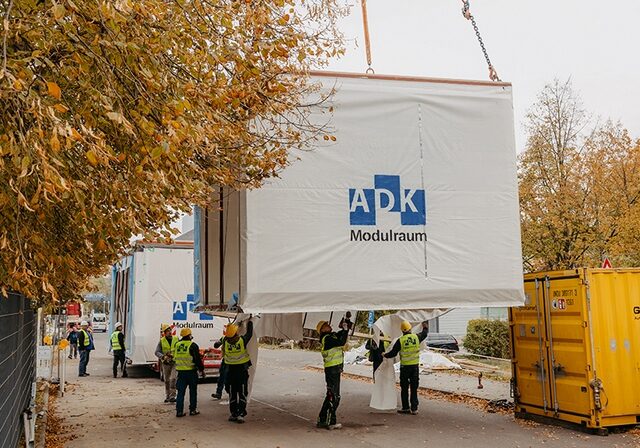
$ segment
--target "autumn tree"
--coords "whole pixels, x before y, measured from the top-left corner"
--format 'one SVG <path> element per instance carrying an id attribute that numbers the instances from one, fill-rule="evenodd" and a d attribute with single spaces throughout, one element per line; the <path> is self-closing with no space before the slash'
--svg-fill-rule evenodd
<path id="1" fill-rule="evenodd" d="M 600 125 L 593 123 L 569 81 L 563 83 L 557 81 L 544 87 L 527 116 L 527 146 L 520 158 L 520 197 L 522 232 L 525 269 L 566 269 L 581 266 L 599 266 L 604 255 L 614 259 L 619 266 L 632 265 L 640 261 L 640 247 L 636 236 L 640 230 L 638 201 L 640 197 L 640 146 L 620 124 L 609 122 Z"/>
<path id="2" fill-rule="evenodd" d="M 205 204 L 215 184 L 242 188 L 256 187 L 264 179 L 277 173 L 286 163 L 289 148 L 303 146 L 322 131 L 308 124 L 309 105 L 304 102 L 315 86 L 309 82 L 308 70 L 325 66 L 329 58 L 342 54 L 342 37 L 335 24 L 347 11 L 339 0 L 0 0 L 0 14 L 3 18 L 0 43 L 0 288 L 21 291 L 34 298 L 63 298 L 82 290 L 88 278 L 99 274 L 129 247 L 130 236 L 142 234 L 151 239 L 171 237 L 169 226 L 181 212 L 189 211 L 192 204 Z"/>

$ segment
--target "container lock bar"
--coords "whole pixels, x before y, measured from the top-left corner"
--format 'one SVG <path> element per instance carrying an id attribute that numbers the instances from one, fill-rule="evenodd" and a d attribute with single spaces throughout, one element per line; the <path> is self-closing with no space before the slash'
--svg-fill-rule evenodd
<path id="1" fill-rule="evenodd" d="M 603 389 L 603 382 L 598 378 L 596 378 L 589 383 L 589 386 L 593 389 L 594 393 L 594 402 L 596 410 L 600 411 L 603 409 L 601 401 L 601 393 Z"/>

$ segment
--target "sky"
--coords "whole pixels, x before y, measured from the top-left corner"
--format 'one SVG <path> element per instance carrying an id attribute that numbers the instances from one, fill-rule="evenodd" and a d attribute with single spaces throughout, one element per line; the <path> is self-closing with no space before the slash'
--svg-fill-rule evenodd
<path id="1" fill-rule="evenodd" d="M 570 77 L 574 88 L 581 94 L 585 108 L 597 117 L 621 121 L 635 139 L 640 136 L 640 0 L 470 0 L 471 8 L 492 61 L 502 80 L 513 83 L 516 148 L 521 153 L 526 142 L 523 124 L 526 112 L 544 85 L 557 78 L 563 81 Z M 470 22 L 461 15 L 462 0 L 367 0 L 373 67 L 378 74 L 384 74 L 488 80 L 487 66 Z M 333 61 L 327 69 L 363 73 L 367 68 L 364 45 L 360 0 L 348 0 L 354 3 L 350 16 L 340 24 L 347 39 L 347 53 L 343 58 Z M 186 231 L 194 226 L 191 220 L 179 225 Z"/>
<path id="2" fill-rule="evenodd" d="M 537 95 L 546 84 L 557 78 L 563 81 L 570 77 L 574 87 L 581 95 L 585 108 L 597 117 L 621 121 L 634 138 L 640 138 L 640 0 L 470 0 L 471 8 L 492 61 L 502 80 L 513 83 L 516 145 L 518 153 L 524 148 L 525 138 L 523 123 L 527 109 L 534 103 Z M 461 14 L 461 0 L 367 0 L 372 53 L 372 66 L 377 74 L 407 75 L 464 79 L 488 79 L 487 67 L 471 24 Z M 356 0 L 350 16 L 340 25 L 348 39 L 346 56 L 330 64 L 329 70 L 363 72 L 367 69 L 364 45 L 360 0 Z"/>

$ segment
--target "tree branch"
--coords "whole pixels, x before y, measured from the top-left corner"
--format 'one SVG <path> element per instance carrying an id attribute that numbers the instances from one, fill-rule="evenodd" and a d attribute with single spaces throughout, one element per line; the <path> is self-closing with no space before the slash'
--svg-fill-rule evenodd
<path id="1" fill-rule="evenodd" d="M 9 19 L 10 15 L 13 5 L 14 0 L 10 0 L 3 21 L 3 32 L 4 30 L 3 37 L 3 58 L 2 69 L 0 72 L 0 79 L 4 78 L 6 73 L 7 59 L 7 44 L 9 29 Z"/>

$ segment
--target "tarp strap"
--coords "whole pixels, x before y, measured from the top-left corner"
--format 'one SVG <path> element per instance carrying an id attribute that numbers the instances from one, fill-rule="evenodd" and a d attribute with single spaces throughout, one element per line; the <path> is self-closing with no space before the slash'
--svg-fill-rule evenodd
<path id="1" fill-rule="evenodd" d="M 368 17 L 367 13 L 366 0 L 361 0 L 362 13 L 364 33 L 365 45 L 367 63 L 368 67 L 366 71 L 367 74 L 374 74 L 375 72 L 372 67 L 372 59 L 371 54 L 370 39 L 368 23 Z"/>

